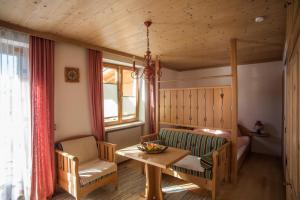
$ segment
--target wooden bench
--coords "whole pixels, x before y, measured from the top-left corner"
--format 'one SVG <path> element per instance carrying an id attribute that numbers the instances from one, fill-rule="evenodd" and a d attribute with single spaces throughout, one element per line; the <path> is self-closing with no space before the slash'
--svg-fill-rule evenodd
<path id="1" fill-rule="evenodd" d="M 230 149 L 230 143 L 225 138 L 213 136 L 206 135 L 196 134 L 191 131 L 183 129 L 176 129 L 162 128 L 158 134 L 154 134 L 143 136 L 141 138 L 141 142 L 145 142 L 154 141 L 159 143 L 163 145 L 170 146 L 187 150 L 192 151 L 191 156 L 196 158 L 193 165 L 194 166 L 198 164 L 201 165 L 199 160 L 205 158 L 203 157 L 207 155 L 211 155 L 212 166 L 210 169 L 206 169 L 202 172 L 194 169 L 187 169 L 179 166 L 174 165 L 167 169 L 162 171 L 164 173 L 186 181 L 191 182 L 212 192 L 212 200 L 216 200 L 216 194 L 219 184 L 223 181 L 229 181 Z"/>

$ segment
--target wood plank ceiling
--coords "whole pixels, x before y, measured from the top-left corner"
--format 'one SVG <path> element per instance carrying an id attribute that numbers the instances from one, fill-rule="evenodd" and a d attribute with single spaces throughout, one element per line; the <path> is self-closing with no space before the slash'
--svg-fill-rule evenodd
<path id="1" fill-rule="evenodd" d="M 182 70 L 206 67 L 224 66 L 229 64 L 229 39 L 234 37 L 240 40 L 238 48 L 238 58 L 239 64 L 261 62 L 281 59 L 284 45 L 286 12 L 284 6 L 284 1 L 280 0 L 154 0 L 53 0 L 12 0 L 0 0 L 0 20 L 39 31 L 50 33 L 136 55 L 143 56 L 146 49 L 146 32 L 143 22 L 148 19 L 152 20 L 153 24 L 150 28 L 150 47 L 153 55 L 160 55 L 164 66 L 175 69 Z M 261 23 L 254 23 L 255 16 L 265 16 L 265 21 Z"/>

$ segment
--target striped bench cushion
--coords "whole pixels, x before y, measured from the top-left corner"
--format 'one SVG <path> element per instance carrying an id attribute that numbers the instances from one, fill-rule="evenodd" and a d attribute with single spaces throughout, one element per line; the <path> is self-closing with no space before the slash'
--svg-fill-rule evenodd
<path id="1" fill-rule="evenodd" d="M 159 133 L 158 138 L 158 140 L 162 141 L 162 143 L 163 145 L 177 148 L 184 149 L 186 148 L 186 145 L 188 133 L 186 130 L 174 129 L 172 129 L 162 128 Z"/>
<path id="2" fill-rule="evenodd" d="M 221 147 L 221 146 L 227 142 L 225 138 L 213 136 L 206 135 L 192 134 L 192 133 L 187 136 L 187 144 L 186 149 L 191 151 L 192 155 L 196 156 L 200 156 L 200 157 L 212 151 L 216 150 Z"/>

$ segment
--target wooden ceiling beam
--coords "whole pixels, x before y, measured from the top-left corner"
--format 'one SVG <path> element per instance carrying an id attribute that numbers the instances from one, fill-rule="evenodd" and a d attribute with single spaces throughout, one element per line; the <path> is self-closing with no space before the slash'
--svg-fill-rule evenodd
<path id="1" fill-rule="evenodd" d="M 230 63 L 231 67 L 232 79 L 231 86 L 232 84 L 232 119 L 231 146 L 232 151 L 231 162 L 231 181 L 234 183 L 238 182 L 237 181 L 237 172 L 238 168 L 237 157 L 237 145 L 238 119 L 238 86 L 237 82 L 238 80 L 237 75 L 238 77 L 237 70 L 237 39 L 234 38 L 230 40 Z"/>

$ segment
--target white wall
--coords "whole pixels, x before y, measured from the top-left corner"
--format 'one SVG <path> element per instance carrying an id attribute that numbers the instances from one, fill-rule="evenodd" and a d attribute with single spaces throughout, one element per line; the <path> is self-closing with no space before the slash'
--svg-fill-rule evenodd
<path id="1" fill-rule="evenodd" d="M 238 66 L 238 114 L 239 122 L 249 129 L 253 129 L 253 126 L 256 120 L 261 120 L 266 126 L 266 131 L 270 133 L 272 137 L 264 138 L 254 137 L 253 150 L 255 152 L 269 154 L 279 156 L 281 152 L 282 106 L 282 79 L 283 63 L 279 61 L 277 62 L 273 62 L 244 65 Z M 185 71 L 163 70 L 163 75 L 162 80 L 170 80 L 169 77 L 173 79 L 183 80 L 185 81 L 174 83 L 165 83 L 161 85 L 161 88 L 170 88 L 174 87 L 183 88 L 188 88 L 204 86 L 229 85 L 231 84 L 231 78 L 225 78 L 207 79 L 196 81 L 191 81 L 203 76 L 226 75 L 230 74 L 231 70 L 229 66 L 222 67 Z"/>
<path id="2" fill-rule="evenodd" d="M 165 68 L 160 69 L 162 70 L 162 76 L 160 78 L 161 81 L 170 80 L 178 80 L 178 76 L 179 74 L 177 71 Z M 164 82 L 160 83 L 160 88 L 177 88 L 178 86 L 177 82 L 173 82 L 163 83 Z"/>
<path id="3" fill-rule="evenodd" d="M 256 120 L 261 120 L 265 125 L 266 131 L 270 133 L 271 137 L 264 138 L 254 137 L 253 151 L 261 153 L 276 155 L 280 156 L 281 152 L 282 117 L 282 106 L 283 102 L 282 85 L 283 62 L 271 62 L 265 63 L 247 65 L 238 66 L 238 112 L 239 122 L 252 130 Z"/>
<path id="4" fill-rule="evenodd" d="M 55 47 L 55 100 L 54 111 L 56 128 L 55 135 L 55 141 L 65 138 L 78 135 L 91 134 L 91 123 L 89 109 L 88 99 L 87 72 L 86 68 L 87 62 L 87 50 L 81 47 L 65 43 L 56 42 Z M 64 69 L 66 66 L 79 68 L 80 72 L 80 83 L 69 83 L 65 82 L 64 77 Z"/>
<path id="5" fill-rule="evenodd" d="M 178 86 L 183 88 L 188 87 L 207 86 L 226 85 L 230 85 L 231 83 L 231 78 L 221 78 L 207 79 L 203 79 L 196 81 L 198 78 L 210 76 L 225 75 L 227 75 L 231 73 L 231 71 L 230 67 L 219 67 L 217 68 L 212 68 L 196 70 L 183 71 L 179 73 L 178 78 L 185 81 L 180 82 Z"/>
<path id="6" fill-rule="evenodd" d="M 231 72 L 230 67 L 226 66 L 226 67 L 211 68 L 205 69 L 192 70 L 184 71 L 177 71 L 169 69 L 163 68 L 162 69 L 162 74 L 161 81 L 177 80 L 181 80 L 182 81 L 172 82 L 162 82 L 160 86 L 162 88 L 189 88 L 203 86 L 229 85 L 231 84 L 231 78 L 226 78 L 204 79 L 199 79 L 199 78 L 208 76 L 225 75 L 229 75 Z"/>
<path id="7" fill-rule="evenodd" d="M 82 47 L 66 43 L 56 42 L 55 47 L 55 97 L 54 114 L 56 127 L 55 134 L 55 141 L 75 136 L 91 134 L 91 122 L 89 109 L 88 94 L 87 67 L 88 60 L 87 55 L 87 50 Z M 139 140 L 139 136 L 143 133 L 142 126 L 134 127 L 127 129 L 118 130 L 107 133 L 107 140 L 117 144 L 118 148 L 136 144 Z M 66 66 L 77 67 L 80 71 L 80 83 L 67 83 L 64 79 L 64 69 Z M 142 120 L 146 118 L 141 115 L 146 114 L 140 110 L 140 115 Z M 113 57 L 110 53 L 108 58 L 112 59 Z M 145 97 L 141 98 L 142 102 L 145 102 Z M 145 105 L 141 105 L 140 108 L 145 109 Z M 144 96 L 145 91 L 141 92 Z"/>

